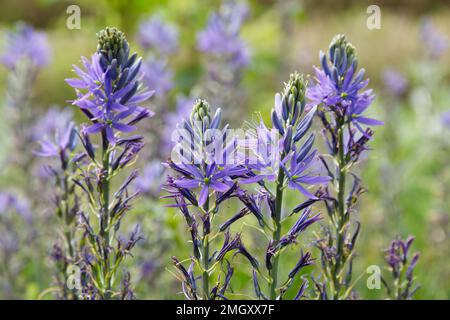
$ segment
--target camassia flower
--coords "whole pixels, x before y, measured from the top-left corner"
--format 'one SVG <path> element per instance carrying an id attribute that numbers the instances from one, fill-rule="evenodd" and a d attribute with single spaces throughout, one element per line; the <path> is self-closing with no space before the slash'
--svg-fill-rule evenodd
<path id="1" fill-rule="evenodd" d="M 188 299 L 224 299 L 234 270 L 230 263 L 224 257 L 230 253 L 243 255 L 249 262 L 253 268 L 257 268 L 258 264 L 256 260 L 241 243 L 239 234 L 232 237 L 227 229 L 229 225 L 240 217 L 235 218 L 219 226 L 214 225 L 214 217 L 219 211 L 220 204 L 243 193 L 238 186 L 237 179 L 242 178 L 248 169 L 238 163 L 227 163 L 226 158 L 227 152 L 231 152 L 236 144 L 232 142 L 230 147 L 207 149 L 226 140 L 226 130 L 221 128 L 221 112 L 219 108 L 212 118 L 209 104 L 203 100 L 199 100 L 194 103 L 190 117 L 182 121 L 176 130 L 176 134 L 179 138 L 171 157 L 166 164 L 174 173 L 174 177 L 169 175 L 165 190 L 170 194 L 166 197 L 176 200 L 171 206 L 178 207 L 185 219 L 192 242 L 193 250 L 192 262 L 188 270 L 183 265 L 177 258 L 173 257 L 174 264 L 181 276 L 183 292 Z M 223 231 L 224 243 L 212 254 L 212 245 L 222 238 Z M 199 265 L 202 276 L 197 278 L 194 273 L 194 265 Z M 210 290 L 210 278 L 215 274 L 220 274 L 215 277 L 215 286 Z M 227 263 L 225 276 L 221 277 L 225 262 Z M 201 288 L 196 284 L 201 278 Z"/>
<path id="2" fill-rule="evenodd" d="M 180 188 L 192 189 L 201 188 L 199 195 L 198 203 L 200 206 L 204 205 L 209 195 L 209 191 L 213 190 L 217 192 L 226 192 L 233 184 L 233 177 L 241 176 L 248 171 L 244 166 L 217 162 L 217 158 L 227 159 L 224 157 L 217 157 L 217 154 L 213 159 L 210 154 L 205 154 L 206 149 L 205 145 L 213 142 L 207 140 L 207 130 L 218 130 L 220 124 L 221 112 L 219 108 L 214 116 L 211 120 L 209 113 L 210 113 L 209 106 L 206 101 L 200 100 L 195 104 L 189 121 L 184 120 L 182 128 L 192 137 L 180 145 L 189 149 L 180 148 L 183 155 L 180 162 L 175 163 L 172 161 L 168 163 L 170 168 L 182 175 L 178 178 L 174 179 L 173 183 Z M 225 151 L 231 151 L 224 147 Z M 193 164 L 189 161 L 194 159 Z"/>
<path id="3" fill-rule="evenodd" d="M 240 175 L 246 172 L 245 168 L 236 168 L 236 167 L 220 169 L 215 162 L 207 165 L 204 171 L 199 170 L 195 165 L 184 165 L 183 168 L 184 177 L 174 180 L 174 184 L 180 187 L 189 189 L 201 187 L 201 189 L 198 202 L 200 206 L 204 205 L 209 194 L 210 189 L 214 190 L 217 192 L 225 192 L 230 189 L 233 183 L 230 177 Z"/>
<path id="4" fill-rule="evenodd" d="M 24 59 L 31 63 L 33 67 L 42 68 L 49 64 L 51 55 L 51 51 L 46 34 L 35 30 L 32 26 L 24 23 L 18 23 L 14 29 L 7 34 L 5 51 L 0 58 L 0 62 L 5 65 L 9 69 L 14 69 L 20 61 Z"/>
<path id="5" fill-rule="evenodd" d="M 284 281 L 280 281 L 281 276 L 287 276 L 279 274 L 279 259 L 285 247 L 294 244 L 299 236 L 310 226 L 320 219 L 320 214 L 312 215 L 309 205 L 320 199 L 306 188 L 326 184 L 331 180 L 329 176 L 321 176 L 312 170 L 313 166 L 317 159 L 317 153 L 313 148 L 315 137 L 314 133 L 308 134 L 317 108 L 313 107 L 307 112 L 305 108 L 305 98 L 306 82 L 301 74 L 293 73 L 281 93 L 275 94 L 275 102 L 271 114 L 272 128 L 268 129 L 262 121 L 256 128 L 256 134 L 244 146 L 246 150 L 256 154 L 256 158 L 244 162 L 249 171 L 239 180 L 241 184 L 254 183 L 259 189 L 257 196 L 250 194 L 246 191 L 242 191 L 236 195 L 246 207 L 224 224 L 228 226 L 238 220 L 248 212 L 253 213 L 262 229 L 260 231 L 265 233 L 268 240 L 265 258 L 265 264 L 268 282 L 268 295 L 264 294 L 259 284 L 254 270 L 254 286 L 257 297 L 261 299 L 282 299 L 286 292 L 294 283 L 299 270 L 311 264 L 310 253 L 300 254 L 300 259 Z M 301 192 L 307 200 L 292 211 L 291 216 L 303 210 L 303 212 L 297 221 L 286 234 L 282 235 L 283 211 L 283 195 L 290 189 Z M 271 223 L 265 221 L 261 206 L 264 202 L 270 213 Z M 302 281 L 296 298 L 303 296 L 307 285 L 307 281 Z"/>
<path id="6" fill-rule="evenodd" d="M 132 166 L 144 145 L 144 139 L 141 135 L 121 136 L 120 132 L 129 132 L 134 130 L 134 125 L 152 113 L 140 105 L 154 93 L 143 88 L 140 71 L 141 59 L 135 54 L 129 56 L 129 46 L 124 34 L 115 28 L 106 28 L 98 33 L 98 44 L 97 51 L 89 61 L 83 57 L 84 71 L 74 66 L 79 78 L 65 80 L 77 90 L 78 98 L 72 103 L 78 106 L 89 119 L 91 123 L 82 125 L 79 135 L 84 151 L 86 162 L 76 173 L 72 180 L 85 195 L 88 210 L 79 212 L 80 227 L 85 231 L 83 235 L 84 249 L 80 261 L 86 271 L 86 284 L 82 291 L 94 299 L 111 299 L 120 296 L 125 299 L 133 297 L 130 285 L 130 274 L 121 272 L 120 265 L 140 239 L 139 228 L 135 228 L 126 241 L 118 235 L 122 221 L 131 208 L 131 203 L 137 197 L 138 192 L 131 193 L 131 185 L 138 175 L 137 170 L 133 170 L 121 183 L 113 185 L 114 180 L 124 168 Z M 89 136 L 97 132 L 101 133 L 101 145 L 94 147 Z M 117 287 L 120 280 L 122 284 L 122 291 Z M 115 192 L 111 189 L 117 185 Z"/>
<path id="7" fill-rule="evenodd" d="M 369 83 L 369 79 L 364 79 L 365 72 L 364 68 L 357 71 L 357 64 L 356 53 L 354 47 L 348 43 L 344 35 L 337 35 L 333 40 L 329 50 L 329 56 L 320 51 L 320 57 L 322 69 L 314 67 L 316 75 L 314 83 L 308 88 L 306 95 L 309 100 L 308 107 L 322 105 L 332 111 L 346 123 L 351 122 L 360 132 L 365 133 L 361 125 L 374 126 L 384 124 L 381 121 L 367 117 L 363 114 L 371 104 L 373 102 L 374 96 L 371 89 L 364 90 Z"/>
<path id="8" fill-rule="evenodd" d="M 320 52 L 321 68 L 315 68 L 316 76 L 307 91 L 306 95 L 309 100 L 307 107 L 316 109 L 316 116 L 320 119 L 322 126 L 322 133 L 329 150 L 329 157 L 320 156 L 320 159 L 327 172 L 332 184 L 320 190 L 318 197 L 298 207 L 303 208 L 318 200 L 324 200 L 329 218 L 330 227 L 323 227 L 324 233 L 323 237 L 317 241 L 317 247 L 321 250 L 324 281 L 320 283 L 314 279 L 318 296 L 322 298 L 345 299 L 351 292 L 352 265 L 355 254 L 355 247 L 360 228 L 360 223 L 356 222 L 353 227 L 352 213 L 356 210 L 356 204 L 360 195 L 365 191 L 360 179 L 350 170 L 357 162 L 361 153 L 368 149 L 367 145 L 374 132 L 366 126 L 382 125 L 381 121 L 367 117 L 365 113 L 373 101 L 374 97 L 371 89 L 365 89 L 370 81 L 364 78 L 365 73 L 364 69 L 357 70 L 358 63 L 355 48 L 349 43 L 344 35 L 336 35 L 330 44 L 328 57 L 325 53 Z M 346 187 L 348 175 L 353 181 L 352 187 Z"/>
<path id="9" fill-rule="evenodd" d="M 140 104 L 152 97 L 154 92 L 141 88 L 141 58 L 137 58 L 137 54 L 129 55 L 129 47 L 124 35 L 113 28 L 107 28 L 98 34 L 99 40 L 98 51 L 93 54 L 90 61 L 83 57 L 82 61 L 85 71 L 74 65 L 74 70 L 79 78 L 66 79 L 67 83 L 77 90 L 77 98 L 72 103 L 80 108 L 93 124 L 85 128 L 85 132 L 89 134 L 101 132 L 105 134 L 109 142 L 113 144 L 116 142 L 116 131 L 129 133 L 135 130 L 135 124 L 144 118 L 154 115 Z"/>
<path id="10" fill-rule="evenodd" d="M 389 285 L 386 280 L 388 279 L 383 278 L 383 283 L 386 287 L 390 296 L 395 299 L 402 300 L 410 299 L 420 287 L 419 285 L 413 286 L 415 279 L 413 273 L 419 259 L 420 253 L 415 253 L 411 256 L 410 252 L 411 246 L 415 237 L 409 236 L 406 240 L 402 240 L 398 235 L 391 243 L 389 247 L 386 251 L 386 255 L 385 260 L 389 267 L 392 277 L 392 285 Z"/>
<path id="11" fill-rule="evenodd" d="M 229 60 L 231 69 L 238 69 L 244 67 L 250 62 L 248 50 L 239 36 L 240 29 L 248 14 L 248 8 L 245 4 L 234 1 L 225 1 L 222 6 L 220 11 L 212 13 L 209 17 L 207 27 L 198 34 L 197 41 L 199 50 L 216 56 L 227 56 Z"/>
<path id="12" fill-rule="evenodd" d="M 46 137 L 42 140 L 39 141 L 41 148 L 40 150 L 34 151 L 35 154 L 42 157 L 56 157 L 60 156 L 63 157 L 67 151 L 73 151 L 76 145 L 76 130 L 75 126 L 73 122 L 68 122 L 66 127 L 62 131 L 62 127 L 61 129 L 54 132 L 54 140 L 50 139 L 50 137 Z"/>
<path id="13" fill-rule="evenodd" d="M 304 79 L 298 74 L 292 74 L 290 80 L 285 87 L 284 92 L 275 94 L 275 104 L 272 110 L 272 129 L 268 129 L 262 121 L 256 129 L 256 136 L 252 137 L 255 142 L 245 146 L 255 154 L 256 160 L 247 165 L 251 171 L 246 178 L 241 179 L 241 183 L 246 184 L 263 181 L 272 182 L 277 180 L 282 173 L 283 181 L 286 177 L 288 187 L 299 191 L 309 198 L 316 198 L 304 185 L 315 185 L 326 184 L 331 178 L 320 176 L 312 171 L 312 167 L 317 161 L 317 153 L 313 148 L 315 137 L 313 133 L 304 138 L 311 125 L 316 111 L 315 106 L 301 118 L 305 110 L 304 94 L 305 90 Z"/>
<path id="14" fill-rule="evenodd" d="M 159 15 L 155 15 L 144 21 L 139 25 L 139 29 L 137 39 L 139 43 L 144 49 L 149 50 L 154 50 L 158 52 L 158 54 L 163 55 L 172 54 L 178 50 L 178 32 L 176 28 L 172 25 L 165 22 L 163 20 Z"/>
<path id="15" fill-rule="evenodd" d="M 58 123 L 45 127 L 42 133 L 42 137 L 39 142 L 41 148 L 33 152 L 35 155 L 46 158 L 55 158 L 57 162 L 45 160 L 47 161 L 43 167 L 47 174 L 47 178 L 52 178 L 53 181 L 51 191 L 54 204 L 55 216 L 59 224 L 60 230 L 60 237 L 53 247 L 52 255 L 57 271 L 55 278 L 59 288 L 58 297 L 66 300 L 76 298 L 75 290 L 70 290 L 66 285 L 65 281 L 69 266 L 73 264 L 77 259 L 77 253 L 76 251 L 78 240 L 75 236 L 78 222 L 76 218 L 80 211 L 79 200 L 73 179 L 76 175 L 77 170 L 83 165 L 87 154 L 83 152 L 77 153 L 74 152 L 77 144 L 78 137 L 76 128 L 72 118 L 72 113 L 65 110 L 60 111 L 55 109 L 50 109 L 48 113 L 38 123 L 36 128 L 42 127 L 48 124 L 50 117 L 54 116 L 52 121 L 60 121 Z"/>
<path id="16" fill-rule="evenodd" d="M 312 199 L 316 199 L 318 198 L 302 185 L 316 185 L 327 184 L 330 180 L 329 176 L 324 176 L 314 175 L 310 170 L 316 159 L 317 152 L 315 151 L 309 154 L 305 153 L 305 150 L 300 149 L 299 151 L 294 150 L 289 156 L 285 158 L 284 162 L 290 161 L 290 167 L 287 168 L 283 163 L 282 166 L 285 172 L 288 180 L 288 187 L 292 189 L 296 189 L 302 193 L 305 197 Z"/>

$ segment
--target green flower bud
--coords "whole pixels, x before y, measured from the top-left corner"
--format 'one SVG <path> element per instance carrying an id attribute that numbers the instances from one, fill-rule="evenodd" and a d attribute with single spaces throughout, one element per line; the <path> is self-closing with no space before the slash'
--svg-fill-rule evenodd
<path id="1" fill-rule="evenodd" d="M 129 51 L 129 45 L 127 40 L 123 32 L 114 27 L 106 27 L 106 28 L 97 33 L 98 41 L 97 51 L 102 54 L 110 61 L 117 59 L 119 63 L 123 63 L 127 58 Z"/>
<path id="2" fill-rule="evenodd" d="M 330 56 L 330 60 L 340 63 L 343 59 L 344 54 L 346 55 L 346 59 L 349 65 L 356 59 L 356 50 L 354 46 L 349 42 L 347 40 L 345 35 L 336 35 L 332 40 L 329 49 Z"/>
<path id="3" fill-rule="evenodd" d="M 193 107 L 193 109 L 191 115 L 191 122 L 201 121 L 202 122 L 207 125 L 209 125 L 211 121 L 209 104 L 204 100 L 198 99 L 200 100 L 197 100 Z"/>
<path id="4" fill-rule="evenodd" d="M 285 88 L 283 92 L 283 99 L 286 99 L 289 107 L 289 113 L 288 118 L 290 119 L 290 123 L 293 125 L 297 122 L 299 117 L 303 111 L 303 107 L 305 104 L 305 94 L 307 85 L 307 81 L 302 77 L 304 76 L 297 73 L 291 74 L 289 82 L 285 84 Z"/>

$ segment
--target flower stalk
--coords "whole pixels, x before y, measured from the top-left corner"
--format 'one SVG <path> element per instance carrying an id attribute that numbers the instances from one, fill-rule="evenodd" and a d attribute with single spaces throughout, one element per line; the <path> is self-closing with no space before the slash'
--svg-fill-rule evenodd
<path id="1" fill-rule="evenodd" d="M 165 189 L 170 194 L 166 197 L 176 200 L 174 206 L 180 210 L 184 217 L 191 238 L 193 254 L 190 259 L 191 263 L 187 270 L 176 257 L 172 258 L 182 284 L 183 294 L 189 299 L 193 300 L 202 299 L 206 300 L 227 299 L 228 292 L 234 269 L 228 258 L 232 252 L 233 256 L 239 253 L 249 261 L 253 268 L 257 268 L 257 262 L 241 243 L 240 233 L 232 236 L 229 230 L 230 225 L 246 213 L 233 217 L 220 226 L 214 224 L 216 214 L 220 213 L 220 205 L 225 201 L 237 197 L 242 193 L 236 181 L 248 171 L 242 165 L 226 162 L 226 152 L 234 148 L 235 141 L 229 142 L 226 138 L 226 127 L 222 129 L 220 125 L 222 110 L 218 109 L 212 118 L 209 103 L 203 100 L 199 100 L 194 103 L 190 117 L 179 124 L 175 132 L 180 137 L 166 165 L 171 169 L 174 175 L 169 177 Z M 207 150 L 212 147 L 216 152 L 213 157 Z M 226 141 L 224 149 L 216 144 Z M 196 265 L 201 274 L 196 276 Z M 215 285 L 211 289 L 210 284 L 214 281 Z M 216 245 L 220 243 L 223 238 L 222 246 Z"/>
<path id="2" fill-rule="evenodd" d="M 278 174 L 276 189 L 275 212 L 273 219 L 274 230 L 273 233 L 273 239 L 274 243 L 279 243 L 281 236 L 281 228 L 282 210 L 283 202 L 284 176 L 284 172 L 282 168 L 280 168 Z M 270 286 L 270 299 L 275 300 L 277 296 L 278 276 L 278 272 L 279 256 L 278 254 L 273 257 L 273 264 L 272 268 L 269 273 L 270 278 L 269 282 Z"/>
<path id="3" fill-rule="evenodd" d="M 351 293 L 352 283 L 352 265 L 355 252 L 355 248 L 360 226 L 357 221 L 354 233 L 350 235 L 350 230 L 352 225 L 351 216 L 359 197 L 365 190 L 361 185 L 360 179 L 354 174 L 350 172 L 350 168 L 357 163 L 361 153 L 367 150 L 367 144 L 372 139 L 373 131 L 362 126 L 380 126 L 383 122 L 367 117 L 363 114 L 371 104 L 374 98 L 371 90 L 363 90 L 368 84 L 368 80 L 364 80 L 365 69 L 357 70 L 357 63 L 356 50 L 343 35 L 337 35 L 331 42 L 328 56 L 321 52 L 320 56 L 322 69 L 316 68 L 316 76 L 312 85 L 307 92 L 310 107 L 318 107 L 317 116 L 321 121 L 323 127 L 322 131 L 333 162 L 328 164 L 324 156 L 320 158 L 330 178 L 334 183 L 334 192 L 328 188 L 324 189 L 323 199 L 325 203 L 330 220 L 331 228 L 324 228 L 325 232 L 324 237 L 318 239 L 316 243 L 322 255 L 322 270 L 324 282 L 320 283 L 316 282 L 317 296 L 326 299 L 347 299 Z M 346 188 L 349 172 L 353 177 L 353 185 L 348 193 Z"/>
<path id="4" fill-rule="evenodd" d="M 131 202 L 139 193 L 129 193 L 129 187 L 137 176 L 137 171 L 133 170 L 116 191 L 111 192 L 112 181 L 122 170 L 133 165 L 144 145 L 142 136 L 122 137 L 123 133 L 133 132 L 136 128 L 135 124 L 152 115 L 150 111 L 139 105 L 152 96 L 153 92 L 145 90 L 140 81 L 142 75 L 140 71 L 141 61 L 137 54 L 129 55 L 129 46 L 124 34 L 115 28 L 107 28 L 99 32 L 97 52 L 92 56 L 91 63 L 83 57 L 86 72 L 76 67 L 74 68 L 80 79 L 66 79 L 67 83 L 76 89 L 78 98 L 72 103 L 79 107 L 92 123 L 82 127 L 80 138 L 89 162 L 81 171 L 74 181 L 86 194 L 90 210 L 96 222 L 92 222 L 89 215 L 81 214 L 82 223 L 88 245 L 85 249 L 81 261 L 87 280 L 87 284 L 84 292 L 86 297 L 98 299 L 130 299 L 134 297 L 130 283 L 129 273 L 120 274 L 120 266 L 130 251 L 142 237 L 139 234 L 139 225 L 136 226 L 126 240 L 118 236 L 122 219 L 131 208 Z M 90 139 L 90 135 L 97 133 L 101 134 L 101 147 L 98 155 Z M 118 279 L 122 279 L 122 290 L 118 291 Z M 87 90 L 83 95 L 79 90 Z M 97 155 L 102 159 L 97 161 Z"/>
<path id="5" fill-rule="evenodd" d="M 265 261 L 267 276 L 263 276 L 267 281 L 267 296 L 260 288 L 257 277 L 264 274 L 259 270 L 254 270 L 254 280 L 255 292 L 258 299 L 282 299 L 285 294 L 292 286 L 300 270 L 313 263 L 309 252 L 305 254 L 301 251 L 300 258 L 293 270 L 287 275 L 283 275 L 286 279 L 280 282 L 279 265 L 280 255 L 285 248 L 294 245 L 297 241 L 297 237 L 311 225 L 320 219 L 319 214 L 311 215 L 310 205 L 320 199 L 308 190 L 308 185 L 319 185 L 328 183 L 329 178 L 320 176 L 311 168 L 316 157 L 317 151 L 312 149 L 314 142 L 314 134 L 306 135 L 312 124 L 316 109 L 314 108 L 305 113 L 305 98 L 306 82 L 301 75 L 294 73 L 286 84 L 283 91 L 275 95 L 275 105 L 271 113 L 272 129 L 268 129 L 262 122 L 257 128 L 255 145 L 251 145 L 250 149 L 255 150 L 257 163 L 248 163 L 249 172 L 247 179 L 241 179 L 241 184 L 254 184 L 259 190 L 257 194 L 250 196 L 246 194 L 240 196 L 241 201 L 245 204 L 247 209 L 255 214 L 261 227 L 261 231 L 265 233 L 269 241 L 266 252 Z M 282 226 L 285 221 L 283 217 L 283 198 L 287 188 L 297 191 L 306 197 L 306 201 L 292 210 L 291 216 L 303 211 L 299 218 L 286 234 L 282 235 Z M 306 279 L 302 279 L 302 283 L 295 298 L 302 298 L 307 287 Z M 263 203 L 268 207 L 272 223 L 268 224 L 265 220 L 262 211 Z"/>

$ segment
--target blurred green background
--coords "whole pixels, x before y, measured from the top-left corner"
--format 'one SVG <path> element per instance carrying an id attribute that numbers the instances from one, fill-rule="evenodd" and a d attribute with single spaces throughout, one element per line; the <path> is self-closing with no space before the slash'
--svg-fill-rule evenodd
<path id="1" fill-rule="evenodd" d="M 310 75 L 313 65 L 318 64 L 318 51 L 326 50 L 332 36 L 343 32 L 358 50 L 360 66 L 366 69 L 377 98 L 371 112 L 386 123 L 377 129 L 371 152 L 362 160 L 360 173 L 368 192 L 362 196 L 358 216 L 362 223 L 362 230 L 355 267 L 355 277 L 363 275 L 357 286 L 361 298 L 383 298 L 383 290 L 369 290 L 366 286 L 365 270 L 370 265 L 382 265 L 383 251 L 396 234 L 417 236 L 413 248 L 422 253 L 416 272 L 417 280 L 422 286 L 415 297 L 421 299 L 450 299 L 450 142 L 450 128 L 446 128 L 441 121 L 442 112 L 450 109 L 450 50 L 437 59 L 428 57 L 420 33 L 421 24 L 426 16 L 444 36 L 450 39 L 450 6 L 448 1 L 376 1 L 381 9 L 381 30 L 370 30 L 366 27 L 367 7 L 372 1 L 331 0 L 325 1 L 254 0 L 247 2 L 251 12 L 250 18 L 244 25 L 242 35 L 251 52 L 251 65 L 245 70 L 239 88 L 245 92 L 245 109 L 241 109 L 242 118 L 251 118 L 255 112 L 260 112 L 267 120 L 273 104 L 273 97 L 294 70 Z M 33 0 L 0 0 L 0 36 L 17 21 L 25 21 L 47 33 L 53 50 L 52 64 L 40 73 L 34 93 L 33 108 L 44 110 L 53 105 L 64 106 L 74 95 L 73 90 L 62 80 L 72 76 L 71 65 L 78 62 L 81 55 L 89 56 L 96 48 L 96 32 L 106 26 L 118 26 L 128 35 L 132 48 L 139 51 L 135 36 L 139 21 L 157 13 L 176 26 L 180 33 L 180 52 L 170 59 L 170 64 L 175 73 L 176 86 L 171 94 L 171 99 L 178 93 L 188 94 L 202 76 L 202 60 L 196 48 L 196 32 L 204 28 L 210 12 L 219 8 L 220 1 L 202 0 L 198 1 L 182 0 L 113 0 L 81 1 Z M 137 259 L 144 260 L 149 251 L 159 257 L 155 261 L 156 272 L 149 279 L 139 280 L 139 270 L 133 270 L 138 298 L 179 298 L 179 285 L 169 272 L 171 255 L 186 256 L 184 249 L 188 238 L 179 214 L 150 199 L 143 199 L 130 221 L 140 221 L 150 238 L 157 234 L 165 240 L 166 247 L 155 250 L 149 241 L 140 247 Z M 38 258 L 26 273 L 23 298 L 39 298 L 48 285 L 50 265 L 43 254 L 42 260 Z M 408 80 L 407 91 L 400 96 L 393 96 L 383 82 L 383 71 L 394 68 Z M 81 9 L 81 30 L 66 29 L 66 7 L 76 3 Z M 15 177 L 11 180 L 7 173 L 0 172 L 0 188 L 7 189 L 20 178 Z M 239 273 L 234 287 L 245 287 L 251 280 L 247 272 Z M 0 102 L 5 90 L 7 70 L 0 68 Z M 43 245 L 44 251 L 51 247 L 51 239 Z M 235 105 L 222 106 L 225 113 Z M 8 136 L 3 134 L 1 141 L 8 141 Z"/>

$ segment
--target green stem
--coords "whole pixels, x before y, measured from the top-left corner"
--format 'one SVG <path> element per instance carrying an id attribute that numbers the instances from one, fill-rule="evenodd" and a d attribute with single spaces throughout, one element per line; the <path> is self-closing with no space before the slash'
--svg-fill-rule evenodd
<path id="1" fill-rule="evenodd" d="M 281 233 L 281 214 L 282 210 L 283 190 L 284 181 L 285 175 L 283 169 L 280 167 L 279 169 L 277 183 L 275 205 L 275 217 L 273 218 L 274 228 L 273 235 L 273 239 L 275 246 L 280 241 Z M 270 279 L 269 287 L 270 293 L 270 299 L 275 300 L 277 296 L 277 291 L 276 293 L 278 278 L 278 273 L 279 255 L 274 255 L 273 261 L 272 268 L 269 273 Z"/>
<path id="2" fill-rule="evenodd" d="M 64 178 L 64 192 L 62 200 L 63 200 L 64 206 L 64 225 L 65 231 L 64 229 L 66 243 L 69 257 L 71 261 L 73 259 L 74 251 L 72 241 L 72 234 L 70 217 L 69 198 L 69 180 L 70 178 L 66 171 L 65 173 Z"/>
<path id="3" fill-rule="evenodd" d="M 63 283 L 61 283 L 62 288 L 61 289 L 62 297 L 66 300 L 72 300 L 76 298 L 74 294 L 68 290 L 67 286 L 67 282 L 68 278 L 67 270 L 69 266 L 72 262 L 74 257 L 74 250 L 72 241 L 73 237 L 73 231 L 71 227 L 70 212 L 70 208 L 69 203 L 70 199 L 69 188 L 69 181 L 70 177 L 66 170 L 68 169 L 64 167 L 64 177 L 62 186 L 63 190 L 61 202 L 59 205 L 59 209 L 61 213 L 60 221 L 62 225 L 63 241 L 66 245 L 65 252 L 68 258 L 68 261 L 64 263 L 62 268 L 59 268 L 62 275 Z"/>
<path id="4" fill-rule="evenodd" d="M 336 234 L 337 242 L 337 246 L 336 251 L 337 255 L 335 267 L 332 273 L 334 286 L 333 299 L 337 300 L 340 297 L 341 285 L 340 273 L 344 263 L 343 257 L 344 251 L 344 230 L 346 221 L 345 216 L 345 196 L 346 174 L 346 162 L 344 150 L 344 133 L 343 126 L 340 126 L 338 134 L 338 156 L 339 174 L 338 199 Z"/>
<path id="5" fill-rule="evenodd" d="M 103 151 L 102 156 L 103 164 L 102 191 L 102 206 L 103 204 L 102 213 L 100 216 L 100 235 L 102 239 L 102 243 L 103 247 L 102 249 L 103 255 L 103 278 L 105 287 L 102 289 L 104 295 L 103 298 L 107 299 L 111 299 L 111 282 L 112 276 L 110 273 L 109 248 L 110 246 L 109 222 L 110 224 L 109 209 L 109 153 L 108 151 L 109 147 L 109 143 L 106 136 L 105 132 L 102 133 Z"/>
<path id="6" fill-rule="evenodd" d="M 203 294 L 204 300 L 208 300 L 209 298 L 209 275 L 208 271 L 209 267 L 209 234 L 203 234 L 202 243 L 202 259 L 203 271 L 202 278 L 203 290 Z M 209 210 L 209 198 L 204 205 L 203 208 L 205 212 L 205 214 L 208 214 Z M 208 219 L 210 219 L 209 216 Z"/>
<path id="7" fill-rule="evenodd" d="M 394 279 L 395 293 L 395 299 L 398 300 L 402 300 L 401 292 L 402 276 L 404 272 L 404 268 L 402 265 L 402 267 L 399 271 L 398 275 L 399 276 Z"/>

